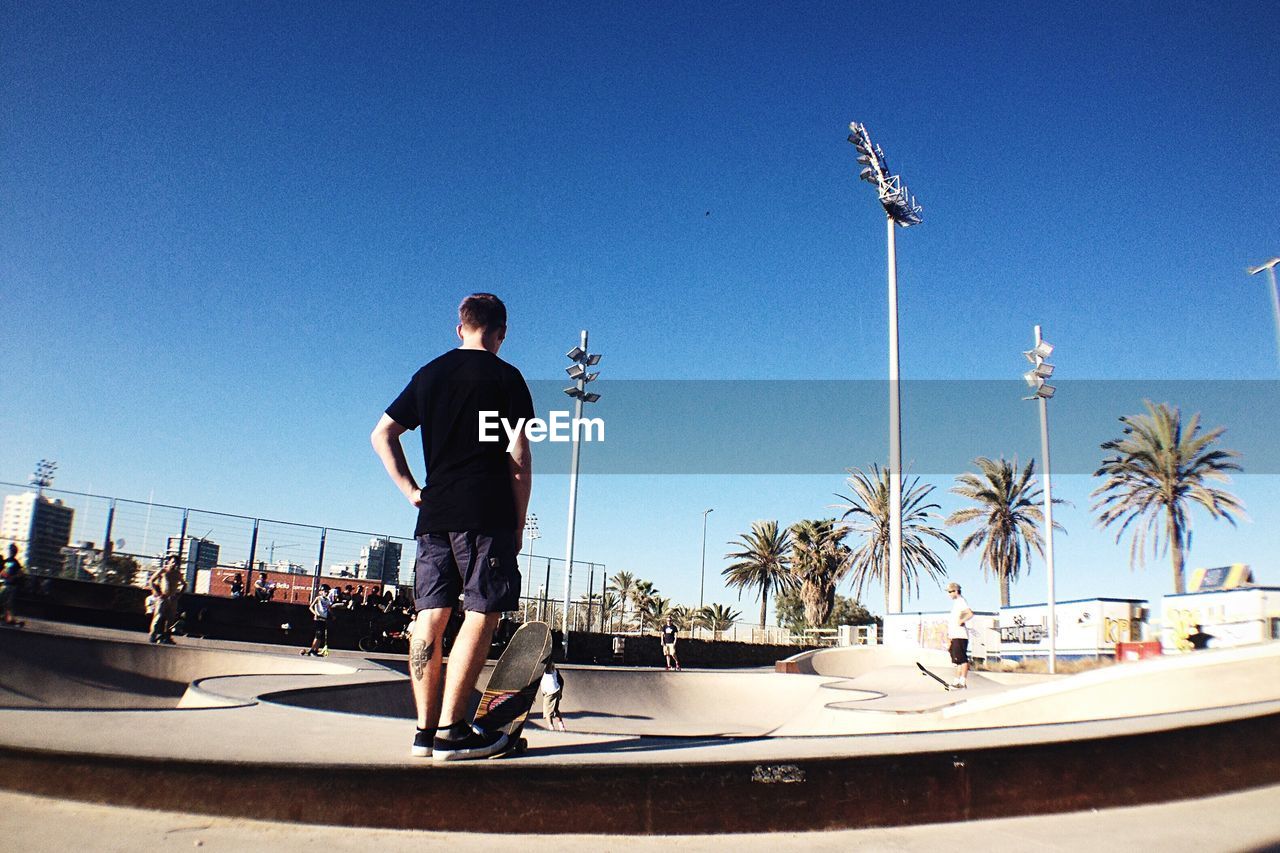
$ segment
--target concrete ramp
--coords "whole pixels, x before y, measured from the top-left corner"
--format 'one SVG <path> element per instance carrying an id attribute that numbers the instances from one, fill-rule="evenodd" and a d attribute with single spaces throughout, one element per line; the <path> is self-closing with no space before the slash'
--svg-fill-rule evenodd
<path id="1" fill-rule="evenodd" d="M 834 701 L 827 706 L 832 708 L 864 711 L 868 710 L 897 713 L 917 713 L 936 710 L 968 701 L 974 697 L 999 693 L 1012 689 L 989 679 L 979 673 L 971 672 L 967 678 L 968 688 L 948 690 L 921 672 L 915 665 L 907 666 L 887 666 L 846 681 L 826 685 L 827 689 L 839 688 L 856 690 L 868 696 L 855 701 Z M 949 670 L 934 670 L 942 674 L 950 675 Z"/>
<path id="2" fill-rule="evenodd" d="M 568 727 L 576 733 L 689 737 L 763 737 L 818 699 L 827 679 L 817 676 L 784 675 L 768 671 L 675 671 L 594 667 L 561 667 L 565 685 L 561 708 Z M 364 684 L 324 686 L 267 694 L 260 698 L 271 703 L 353 714 L 410 718 L 415 714 L 407 679 Z M 540 701 L 531 712 L 530 725 L 542 727 Z M 477 689 L 482 690 L 492 667 L 486 667 Z M 855 698 L 853 693 L 837 692 L 842 699 Z"/>
<path id="3" fill-rule="evenodd" d="M 951 666 L 948 653 L 940 650 L 893 647 L 875 645 L 842 647 L 803 652 L 779 662 L 779 669 L 791 673 L 852 677 L 856 677 L 868 672 L 890 666 L 913 665 L 918 662 L 936 671 L 942 671 Z"/>
<path id="4" fill-rule="evenodd" d="M 569 727 L 576 731 L 645 735 L 763 737 L 798 713 L 820 693 L 824 679 L 766 672 L 646 671 L 588 668 L 565 671 L 566 685 L 561 707 Z"/>
<path id="5" fill-rule="evenodd" d="M 993 695 L 973 695 L 966 703 L 947 709 L 942 715 L 954 725 L 967 721 L 984 726 L 1034 725 L 1067 721 L 1103 720 L 1176 713 L 1191 710 L 1245 705 L 1280 699 L 1280 642 L 1261 645 L 1168 656 L 1106 667 Z"/>
<path id="6" fill-rule="evenodd" d="M 207 703 L 187 697 L 189 685 L 202 678 L 248 672 L 264 674 L 350 673 L 350 667 L 293 656 L 276 656 L 185 646 L 154 646 L 142 640 L 91 639 L 25 630 L 6 630 L 0 640 L 0 708 L 57 709 L 167 709 L 182 707 L 205 707 L 226 702 L 209 696 Z"/>

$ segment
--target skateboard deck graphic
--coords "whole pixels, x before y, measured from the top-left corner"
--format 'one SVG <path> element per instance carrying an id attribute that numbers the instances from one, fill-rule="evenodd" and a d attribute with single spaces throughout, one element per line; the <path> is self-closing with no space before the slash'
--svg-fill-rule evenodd
<path id="1" fill-rule="evenodd" d="M 488 731 L 504 731 L 510 739 L 507 748 L 494 757 L 523 751 L 524 739 L 521 735 L 525 722 L 538 694 L 540 682 L 552 650 L 550 629 L 544 622 L 527 622 L 516 631 L 497 663 L 482 696 L 474 718 L 475 724 Z"/>
<path id="2" fill-rule="evenodd" d="M 923 675 L 927 676 L 938 682 L 946 690 L 952 690 L 951 685 L 944 679 L 925 667 L 922 663 L 917 662 L 917 666 Z"/>

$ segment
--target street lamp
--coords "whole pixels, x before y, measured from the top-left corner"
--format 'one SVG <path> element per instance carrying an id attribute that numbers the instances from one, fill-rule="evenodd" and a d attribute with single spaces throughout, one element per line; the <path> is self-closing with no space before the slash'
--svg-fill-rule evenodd
<path id="1" fill-rule="evenodd" d="M 1032 365 L 1032 369 L 1024 374 L 1023 378 L 1033 390 L 1032 396 L 1023 399 L 1038 401 L 1040 418 L 1044 509 L 1048 599 L 1047 608 L 1049 655 L 1049 673 L 1053 675 L 1056 671 L 1056 643 L 1055 588 L 1053 545 L 1053 526 L 1047 406 L 1047 400 L 1053 397 L 1056 391 L 1054 386 L 1046 384 L 1046 379 L 1054 374 L 1054 366 L 1045 360 L 1055 351 L 1053 346 L 1042 339 L 1040 325 L 1035 325 L 1034 330 L 1035 346 L 1023 354 Z"/>
<path id="2" fill-rule="evenodd" d="M 531 579 L 533 575 L 533 543 L 536 539 L 541 538 L 537 517 L 535 513 L 528 513 L 526 517 L 525 532 L 529 540 L 528 553 L 529 562 L 528 577 Z"/>
<path id="3" fill-rule="evenodd" d="M 701 560 L 700 583 L 699 610 L 704 606 L 705 562 L 706 539 L 707 521 L 707 515 L 715 509 L 709 508 L 702 512 L 702 541 Z"/>
<path id="4" fill-rule="evenodd" d="M 1269 275 L 1273 314 L 1276 326 L 1277 348 L 1277 356 L 1280 360 L 1280 294 L 1277 289 L 1275 266 L 1280 263 L 1280 257 L 1275 257 L 1255 267 L 1247 268 L 1247 273 L 1252 276 L 1266 269 Z"/>
<path id="5" fill-rule="evenodd" d="M 601 355 L 588 353 L 588 330 L 582 330 L 580 344 L 569 351 L 566 356 L 573 362 L 565 371 L 575 382 L 574 386 L 564 389 L 564 393 L 575 400 L 574 418 L 571 427 L 571 464 L 565 565 L 564 610 L 562 616 L 563 650 L 567 660 L 569 644 L 569 617 L 570 595 L 573 560 L 577 492 L 580 450 L 579 434 L 581 427 L 584 403 L 594 403 L 600 399 L 600 395 L 586 391 L 586 384 L 598 378 L 599 373 L 588 373 L 585 368 L 599 363 Z"/>
<path id="6" fill-rule="evenodd" d="M 888 253 L 889 378 L 890 390 L 889 401 L 890 551 L 888 612 L 901 613 L 903 588 L 902 567 L 902 522 L 901 513 L 902 467 L 900 409 L 895 224 L 904 228 L 922 223 L 922 209 L 904 185 L 900 176 L 890 173 L 882 148 L 872 144 L 864 124 L 850 122 L 848 140 L 859 151 L 857 162 L 863 166 L 859 178 L 875 186 L 879 200 L 886 213 Z"/>

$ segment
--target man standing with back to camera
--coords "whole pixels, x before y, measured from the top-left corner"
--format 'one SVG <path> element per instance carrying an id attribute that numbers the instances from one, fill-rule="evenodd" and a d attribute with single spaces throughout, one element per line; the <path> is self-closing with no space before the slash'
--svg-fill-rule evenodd
<path id="1" fill-rule="evenodd" d="M 509 453 L 506 441 L 480 442 L 480 412 L 491 412 L 511 423 L 535 416 L 531 395 L 519 370 L 496 356 L 508 331 L 505 304 L 491 293 L 469 295 L 459 307 L 458 346 L 421 368 L 384 414 L 371 435 L 372 444 L 393 482 L 419 511 L 416 528 L 415 603 L 418 612 L 410 642 L 409 666 L 418 724 L 411 755 L 442 760 L 481 758 L 500 752 L 507 745 L 505 733 L 481 731 L 466 721 L 467 706 L 502 612 L 518 609 L 521 579 L 516 561 L 531 490 L 531 450 L 522 429 Z M 427 484 L 420 489 L 406 461 L 400 438 L 404 432 L 421 427 Z M 445 627 L 461 592 L 466 616 L 453 645 L 447 674 L 442 678 L 442 651 Z"/>

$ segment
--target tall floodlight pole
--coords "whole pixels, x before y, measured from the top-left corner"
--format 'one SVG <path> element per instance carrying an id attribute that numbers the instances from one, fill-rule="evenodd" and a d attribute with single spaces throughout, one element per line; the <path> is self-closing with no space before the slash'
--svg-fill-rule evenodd
<path id="1" fill-rule="evenodd" d="M 901 514 L 902 470 L 897 293 L 895 226 L 907 227 L 922 223 L 922 208 L 910 194 L 899 176 L 891 173 L 882 149 L 872 143 L 864 125 L 851 121 L 848 140 L 860 152 L 856 162 L 864 166 L 858 177 L 876 187 L 878 198 L 887 216 L 889 352 L 889 474 L 890 548 L 888 613 L 897 613 L 902 611 L 903 580 L 902 569 L 902 519 Z"/>
<path id="2" fill-rule="evenodd" d="M 1031 370 L 1024 374 L 1024 379 L 1033 390 L 1033 395 L 1025 399 L 1038 401 L 1040 418 L 1045 535 L 1045 550 L 1048 600 L 1047 605 L 1048 637 L 1048 666 L 1050 675 L 1056 673 L 1056 645 L 1055 586 L 1053 540 L 1053 526 L 1047 405 L 1047 400 L 1053 397 L 1056 390 L 1054 386 L 1046 384 L 1046 379 L 1053 375 L 1054 366 L 1046 361 L 1054 350 L 1053 346 L 1042 339 L 1040 325 L 1035 325 L 1034 330 L 1034 348 L 1023 353 L 1033 366 Z"/>
<path id="3" fill-rule="evenodd" d="M 1253 275 L 1266 270 L 1269 276 L 1273 313 L 1276 329 L 1277 347 L 1277 358 L 1280 359 L 1280 292 L 1278 294 L 1275 268 L 1280 262 L 1280 257 L 1275 257 L 1264 263 L 1255 267 L 1247 268 L 1248 275 Z"/>
<path id="4" fill-rule="evenodd" d="M 576 383 L 569 388 L 564 389 L 564 393 L 575 400 L 574 420 L 571 424 L 571 463 L 565 569 L 564 603 L 562 621 L 563 650 L 567 660 L 569 645 L 569 612 L 573 558 L 580 448 L 579 434 L 582 426 L 583 403 L 594 403 L 600 398 L 599 394 L 585 391 L 586 385 L 598 377 L 598 372 L 587 373 L 586 368 L 598 364 L 602 355 L 588 353 L 588 330 L 582 330 L 579 344 L 566 354 L 573 363 L 565 370 Z"/>
<path id="5" fill-rule="evenodd" d="M 702 512 L 702 539 L 701 558 L 700 581 L 699 611 L 704 605 L 705 567 L 706 536 L 707 526 L 707 515 L 715 509 L 709 508 Z"/>

